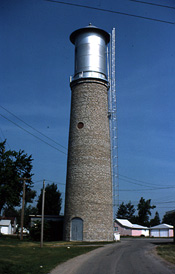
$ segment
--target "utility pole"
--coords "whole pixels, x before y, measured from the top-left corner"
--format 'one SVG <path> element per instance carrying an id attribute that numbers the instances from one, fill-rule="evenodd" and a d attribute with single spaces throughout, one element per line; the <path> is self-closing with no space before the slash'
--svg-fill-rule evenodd
<path id="1" fill-rule="evenodd" d="M 23 179 L 23 193 L 22 202 L 21 217 L 21 229 L 20 240 L 23 240 L 23 229 L 24 217 L 24 213 L 25 199 L 25 178 L 21 178 L 22 181 Z"/>
<path id="2" fill-rule="evenodd" d="M 45 180 L 43 180 L 43 185 L 42 200 L 42 215 L 41 230 L 41 239 L 40 246 L 42 249 L 43 245 L 43 236 L 44 232 L 43 234 L 44 228 L 44 210 L 45 196 Z"/>
<path id="3" fill-rule="evenodd" d="M 21 178 L 19 179 L 23 181 L 23 193 L 22 202 L 21 217 L 21 229 L 20 240 L 23 240 L 23 228 L 24 218 L 24 214 L 25 200 L 25 184 L 26 180 L 29 180 L 30 182 L 31 178 Z"/>

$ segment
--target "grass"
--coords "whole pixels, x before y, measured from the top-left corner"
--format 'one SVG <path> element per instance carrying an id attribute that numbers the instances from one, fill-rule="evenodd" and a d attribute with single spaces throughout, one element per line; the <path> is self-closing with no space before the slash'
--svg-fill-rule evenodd
<path id="1" fill-rule="evenodd" d="M 40 243 L 30 241 L 26 239 L 22 241 L 16 238 L 6 237 L 0 237 L 0 274 L 39 274 L 46 274 L 55 267 L 59 264 L 79 255 L 86 253 L 105 244 L 110 242 L 95 243 L 83 242 L 45 242 L 43 248 L 40 248 Z M 157 253 L 163 258 L 169 262 L 175 264 L 175 244 L 162 244 L 157 246 Z"/>
<path id="2" fill-rule="evenodd" d="M 95 246 L 83 246 L 87 243 L 82 243 L 82 246 L 77 243 L 73 244 L 74 243 L 56 242 L 52 242 L 44 243 L 43 248 L 40 248 L 40 243 L 36 242 L 32 242 L 27 240 L 20 241 L 20 240 L 16 238 L 0 237 L 0 274 L 17 274 L 15 273 L 22 274 L 41 274 L 39 273 L 45 274 L 47 273 L 59 264 L 68 260 L 69 259 L 90 251 L 100 246 L 99 245 Z"/>
<path id="3" fill-rule="evenodd" d="M 162 244 L 158 246 L 157 245 L 156 251 L 157 249 L 157 254 L 161 256 L 162 258 L 171 263 L 175 264 L 175 244 L 171 243 L 172 244 Z"/>

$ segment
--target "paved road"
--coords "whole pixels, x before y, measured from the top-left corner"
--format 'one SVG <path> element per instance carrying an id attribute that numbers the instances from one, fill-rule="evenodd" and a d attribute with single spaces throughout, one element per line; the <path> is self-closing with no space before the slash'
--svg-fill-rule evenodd
<path id="1" fill-rule="evenodd" d="M 149 239 L 122 239 L 120 243 L 113 244 L 93 251 L 85 255 L 82 255 L 63 264 L 59 266 L 53 271 L 50 273 L 55 274 L 171 274 L 175 273 L 175 266 L 170 266 L 172 265 L 166 263 L 162 260 L 157 257 L 154 251 L 155 244 L 159 242 L 165 240 Z"/>

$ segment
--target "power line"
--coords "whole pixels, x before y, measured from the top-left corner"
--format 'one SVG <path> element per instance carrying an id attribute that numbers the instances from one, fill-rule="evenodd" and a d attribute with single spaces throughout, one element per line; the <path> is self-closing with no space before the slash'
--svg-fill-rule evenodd
<path id="1" fill-rule="evenodd" d="M 151 184 L 151 186 L 155 186 L 155 189 L 161 189 L 157 187 L 157 185 L 140 180 L 133 178 L 120 174 L 119 173 L 119 177 L 123 177 L 127 179 L 136 181 L 137 182 L 133 182 L 126 180 L 122 178 L 119 179 L 135 185 L 145 186 L 148 185 L 148 188 Z M 10 111 L 8 110 L 4 107 L 0 105 L 0 107 L 9 113 L 22 122 L 31 128 L 45 137 L 49 139 L 57 144 L 62 147 L 66 149 L 66 148 L 49 137 L 39 131 L 32 126 L 27 123 L 17 116 Z M 31 135 L 45 143 L 61 152 L 65 154 L 63 151 L 61 151 L 48 143 L 31 133 L 25 129 L 9 119 L 1 114 L 0 114 L 1 116 L 14 124 Z M 65 185 L 65 184 L 57 182 L 55 183 L 60 184 Z M 168 187 L 165 188 L 175 188 L 170 186 Z M 45 181 L 52 182 L 51 180 L 47 180 Z M 142 183 L 143 184 L 135 183 L 138 182 Z M 145 190 L 149 190 L 151 189 L 147 189 Z M 125 190 L 120 190 L 123 191 Z M 151 190 L 153 190 L 152 188 Z M 129 189 L 128 191 L 130 191 Z"/>
<path id="2" fill-rule="evenodd" d="M 149 189 L 121 189 L 118 191 L 125 191 L 123 192 L 127 191 L 130 192 L 128 191 L 133 192 L 148 191 L 162 190 L 171 189 L 175 189 L 175 187 L 161 187 L 159 188 L 158 186 L 157 188 Z"/>
<path id="3" fill-rule="evenodd" d="M 152 201 L 152 198 L 151 200 L 153 204 L 156 204 L 156 207 L 159 207 L 159 205 L 164 204 L 175 203 L 175 201 L 159 202 L 156 202 Z M 133 203 L 130 201 L 132 200 L 125 200 L 125 203 L 129 202 L 128 201 L 132 203 L 135 207 L 136 206 L 138 205 L 136 201 Z M 124 201 L 120 200 L 120 203 Z"/>
<path id="4" fill-rule="evenodd" d="M 165 207 L 162 207 L 158 205 L 158 206 L 155 207 L 161 209 L 159 208 L 163 209 L 166 209 L 167 211 L 167 207 L 163 206 Z M 171 208 L 174 209 L 174 207 Z M 168 207 L 168 209 L 169 209 L 169 208 Z"/>
<path id="5" fill-rule="evenodd" d="M 136 189 L 130 190 L 124 190 L 120 189 L 120 191 L 137 191 L 152 190 L 167 189 L 174 189 L 175 187 L 173 186 L 159 187 L 156 185 L 155 184 L 154 188 L 135 190 Z M 152 184 L 151 183 L 147 183 L 148 184 L 150 185 L 148 186 L 133 182 L 131 182 L 122 178 L 119 179 L 122 180 L 132 184 L 135 184 L 136 185 L 149 187 L 151 185 L 152 187 Z M 53 180 L 46 179 L 45 181 L 48 182 L 53 182 L 57 184 L 64 185 L 64 186 L 67 184 L 63 183 L 57 182 Z M 120 174 L 118 175 L 128 178 L 132 180 L 135 180 L 139 182 L 143 182 L 144 181 L 137 180 Z M 41 182 L 42 182 L 42 180 L 39 180 L 34 183 Z M 145 184 L 146 184 L 146 182 L 144 182 Z"/>
<path id="6" fill-rule="evenodd" d="M 43 182 L 43 180 L 36 180 L 38 181 L 33 181 L 33 183 L 36 183 L 34 184 L 39 183 Z"/>
<path id="7" fill-rule="evenodd" d="M 152 186 L 153 184 L 140 180 L 133 178 L 120 174 L 119 173 L 119 178 L 121 176 L 127 179 L 136 181 L 137 182 L 143 183 L 143 184 L 151 186 L 150 185 Z M 125 180 L 121 178 L 120 178 L 120 180 Z M 137 184 L 135 183 L 134 183 L 132 184 Z M 128 180 L 127 182 L 129 182 Z M 131 181 L 130 183 L 132 183 Z M 156 184 L 156 186 L 157 186 L 157 185 Z"/>
<path id="8" fill-rule="evenodd" d="M 171 203 L 175 203 L 175 201 L 167 201 L 165 202 L 156 202 L 156 204 L 162 204 Z"/>
<path id="9" fill-rule="evenodd" d="M 174 25 L 175 23 L 173 22 L 157 19 L 143 16 L 136 15 L 122 12 L 116 11 L 105 9 L 95 7 L 84 5 L 77 4 L 66 2 L 50 0 L 44 0 L 46 1 L 60 4 L 73 6 L 83 8 L 96 10 L 106 12 L 117 14 L 133 17 L 139 18 L 142 19 L 154 21 L 164 23 L 170 24 Z"/>
<path id="10" fill-rule="evenodd" d="M 0 107 L 10 114 L 16 118 L 20 121 L 22 122 L 29 127 L 40 134 L 46 138 L 50 140 L 56 144 L 67 150 L 67 148 L 63 146 L 51 138 L 41 132 L 33 127 L 33 126 L 30 125 L 20 118 L 10 111 L 8 110 L 4 107 L 0 105 Z"/>
<path id="11" fill-rule="evenodd" d="M 65 186 L 67 184 L 63 183 L 57 182 L 53 180 L 49 180 L 45 179 L 45 182 L 55 183 L 56 184 Z M 33 183 L 41 183 L 44 181 L 42 180 L 36 180 L 38 181 L 33 181 Z"/>
<path id="12" fill-rule="evenodd" d="M 25 129 L 19 125 L 8 118 L 1 114 L 0 114 L 2 117 L 15 125 L 21 129 L 37 139 L 51 147 L 60 152 L 66 155 L 68 154 L 64 152 L 54 146 L 43 140 L 37 136 Z"/>
<path id="13" fill-rule="evenodd" d="M 147 185 L 150 186 L 157 188 L 157 184 L 155 184 L 144 181 L 133 178 L 120 174 L 119 175 L 120 180 L 126 181 L 127 182 L 133 184 L 141 185 L 142 187 L 142 185 L 145 186 Z M 140 183 L 142 184 L 138 184 L 134 182 L 131 182 L 122 178 L 120 178 L 120 176 L 130 180 L 133 180 Z M 169 186 L 167 187 L 171 187 L 173 186 Z"/>
<path id="14" fill-rule="evenodd" d="M 2 130 L 2 128 L 0 128 L 2 135 L 4 139 L 5 140 L 2 140 L 1 136 L 0 138 L 1 138 L 2 141 L 7 140 L 6 139 Z M 6 142 L 9 148 L 10 149 L 11 149 L 9 144 L 10 143 Z"/>
<path id="15" fill-rule="evenodd" d="M 125 181 L 131 184 L 142 186 L 146 187 L 150 187 L 150 185 L 146 186 L 148 185 L 144 185 L 142 184 L 129 181 L 128 180 L 123 178 L 119 178 L 120 180 Z"/>
<path id="16" fill-rule="evenodd" d="M 158 203 L 161 199 L 162 202 L 167 201 L 173 199 L 174 199 L 174 194 L 172 192 L 171 195 L 165 196 L 164 194 L 162 198 L 162 196 L 160 197 L 159 195 Z M 157 201 L 157 200 L 156 199 L 156 201 Z M 175 200 L 174 200 L 174 201 L 175 201 Z"/>
<path id="17" fill-rule="evenodd" d="M 64 185 L 65 187 L 65 183 L 56 182 L 53 180 L 49 180 L 45 179 L 46 182 L 49 182 L 54 183 L 60 185 Z"/>
<path id="18" fill-rule="evenodd" d="M 163 5 L 159 4 L 153 3 L 143 1 L 133 0 L 129 0 L 132 2 L 136 2 L 145 4 L 150 5 L 161 7 L 165 8 L 174 9 L 175 9 L 175 7 Z"/>

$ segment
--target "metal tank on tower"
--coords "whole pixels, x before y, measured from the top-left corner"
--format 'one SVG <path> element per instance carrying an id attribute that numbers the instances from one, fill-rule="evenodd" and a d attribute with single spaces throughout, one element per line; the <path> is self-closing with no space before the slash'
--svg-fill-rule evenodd
<path id="1" fill-rule="evenodd" d="M 70 35 L 70 40 L 75 46 L 75 67 L 74 76 L 70 78 L 70 85 L 72 93 L 71 102 L 71 106 L 67 170 L 64 228 L 64 239 L 67 241 L 109 241 L 113 240 L 113 221 L 112 198 L 111 158 L 110 135 L 109 130 L 108 107 L 108 92 L 109 84 L 107 78 L 107 46 L 110 40 L 110 35 L 105 31 L 90 25 L 88 27 L 82 28 L 75 31 Z"/>

